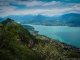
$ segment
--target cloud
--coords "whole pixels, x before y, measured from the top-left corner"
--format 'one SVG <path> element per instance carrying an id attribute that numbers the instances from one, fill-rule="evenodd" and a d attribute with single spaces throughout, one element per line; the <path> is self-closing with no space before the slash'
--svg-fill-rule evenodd
<path id="1" fill-rule="evenodd" d="M 28 2 L 22 1 L 24 2 L 20 1 L 17 3 L 16 1 L 16 4 L 21 5 L 26 5 L 28 7 L 33 6 L 42 5 L 43 3 L 44 2 L 38 1 L 31 1 L 33 2 L 27 1 Z M 15 4 L 15 3 L 14 2 L 14 4 Z"/>
<path id="2" fill-rule="evenodd" d="M 17 7 L 9 7 L 5 8 L 4 13 L 2 13 L 3 17 L 5 14 L 5 16 L 10 15 L 26 15 L 30 14 L 35 15 L 39 14 L 48 15 L 53 16 L 51 15 L 56 15 L 63 14 L 67 12 L 68 13 L 72 12 L 76 12 L 77 14 L 77 10 L 79 14 L 80 12 L 79 13 L 80 9 L 80 8 L 76 7 L 78 9 L 74 9 L 74 6 L 71 8 L 58 9 L 52 8 L 54 9 L 30 9 L 18 10 L 13 10 Z M 11 8 L 12 9 L 7 9 L 7 8 Z"/>
<path id="3" fill-rule="evenodd" d="M 2 17 L 10 15 L 26 15 L 30 14 L 35 15 L 39 14 L 48 15 L 57 15 L 67 13 L 73 12 L 78 13 L 80 13 L 80 4 L 72 3 L 71 4 L 63 2 L 55 2 L 57 1 L 45 2 L 39 1 L 33 0 L 35 1 L 31 0 L 23 0 L 25 1 L 21 0 L 0 0 L 0 16 Z M 27 6 L 26 7 L 26 9 L 21 9 L 23 8 L 19 9 L 17 8 L 23 5 Z M 13 5 L 10 5 L 11 2 Z M 17 5 L 19 6 L 15 6 L 15 4 Z M 31 1 L 31 2 L 30 3 L 30 1 Z"/>
<path id="4" fill-rule="evenodd" d="M 59 2 L 54 1 L 48 2 L 36 1 L 30 1 L 32 2 L 28 1 L 27 2 L 25 1 L 21 2 L 23 1 L 19 1 L 13 4 L 23 5 L 26 5 L 27 7 L 36 6 L 40 6 L 38 5 L 43 6 L 47 6 L 54 5 L 52 6 L 56 5 L 59 5 L 61 3 Z"/>
<path id="5" fill-rule="evenodd" d="M 79 7 L 80 7 L 80 4 L 74 4 L 73 8 L 74 6 L 74 8 Z"/>
<path id="6" fill-rule="evenodd" d="M 14 3 L 19 1 L 13 0 L 0 0 L 0 6 L 8 6 L 11 2 Z"/>
<path id="7" fill-rule="evenodd" d="M 57 5 L 62 4 L 60 2 L 52 1 L 53 2 L 48 2 L 43 4 L 43 6 L 48 6 L 53 5 Z"/>
<path id="8" fill-rule="evenodd" d="M 6 16 L 10 14 L 8 13 L 12 13 L 14 11 L 16 11 L 14 10 L 18 7 L 12 6 L 4 6 L 0 7 L 0 16 Z"/>

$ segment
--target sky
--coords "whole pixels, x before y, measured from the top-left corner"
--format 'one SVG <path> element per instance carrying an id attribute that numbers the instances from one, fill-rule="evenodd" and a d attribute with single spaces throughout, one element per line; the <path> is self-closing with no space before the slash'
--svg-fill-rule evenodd
<path id="1" fill-rule="evenodd" d="M 80 14 L 80 0 L 0 0 L 0 17 L 4 17 L 10 15 L 38 15 L 39 14 L 51 16 L 64 14 L 69 13 L 76 13 Z"/>

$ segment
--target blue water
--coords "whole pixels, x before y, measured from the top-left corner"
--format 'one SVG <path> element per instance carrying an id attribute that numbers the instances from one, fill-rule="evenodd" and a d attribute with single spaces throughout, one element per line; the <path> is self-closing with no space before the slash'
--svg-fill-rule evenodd
<path id="1" fill-rule="evenodd" d="M 54 39 L 58 40 L 62 42 L 64 42 L 68 44 L 70 44 L 74 46 L 76 46 L 80 48 L 80 27 L 75 27 L 61 26 L 50 26 L 36 25 L 30 25 L 34 27 L 36 31 L 39 31 L 39 34 L 47 36 Z"/>

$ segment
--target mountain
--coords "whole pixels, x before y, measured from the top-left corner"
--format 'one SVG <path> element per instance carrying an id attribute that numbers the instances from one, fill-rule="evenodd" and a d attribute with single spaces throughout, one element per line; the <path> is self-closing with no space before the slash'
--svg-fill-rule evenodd
<path id="1" fill-rule="evenodd" d="M 25 26 L 25 27 L 20 24 L 17 23 L 13 20 L 9 18 L 7 18 L 7 19 L 1 22 L 0 25 L 0 60 L 57 60 L 61 59 L 63 60 L 67 58 L 80 58 L 80 49 L 76 47 L 63 43 L 53 39 L 47 37 L 42 35 L 40 35 L 35 31 L 34 31 L 33 27 L 28 26 L 27 26 Z M 28 27 L 28 29 L 27 31 L 27 27 Z M 29 30 L 30 28 L 30 31 L 28 31 Z"/>
<path id="2" fill-rule="evenodd" d="M 72 13 L 68 14 L 65 14 L 59 17 L 60 21 L 60 22 L 65 23 L 64 26 L 66 24 L 70 26 L 80 26 L 80 14 Z"/>
<path id="3" fill-rule="evenodd" d="M 41 24 L 42 22 L 47 20 L 51 18 L 50 17 L 44 16 L 40 14 L 38 15 L 36 15 L 30 19 L 27 20 L 20 23 L 26 24 L 24 23 L 31 23 L 36 24 L 34 23 L 39 24 L 37 23 Z"/>
<path id="4" fill-rule="evenodd" d="M 35 37 L 32 36 L 28 30 L 21 25 L 17 23 L 13 20 L 9 18 L 7 19 L 6 20 L 1 22 L 0 25 L 0 60 L 28 60 L 26 59 L 31 60 L 37 60 L 37 56 L 35 52 L 30 49 L 33 45 L 34 47 L 34 43 L 36 43 L 36 41 Z"/>
<path id="5" fill-rule="evenodd" d="M 24 16 L 21 20 L 25 21 L 30 19 L 34 17 L 33 15 L 24 15 Z"/>
<path id="6" fill-rule="evenodd" d="M 4 20 L 8 18 L 10 18 L 16 21 L 17 22 L 22 22 L 30 19 L 34 16 L 32 15 L 10 15 L 5 17 L 4 16 Z"/>
<path id="7" fill-rule="evenodd" d="M 4 16 L 4 20 L 8 18 L 10 18 L 18 22 L 18 21 L 22 21 L 20 20 L 25 16 L 21 15 L 10 15 L 5 17 Z"/>
<path id="8" fill-rule="evenodd" d="M 69 14 L 64 14 L 60 16 L 54 16 L 50 17 L 48 16 L 44 16 L 40 14 L 38 15 L 33 15 L 35 16 L 31 15 L 11 15 L 4 18 L 4 19 L 9 18 L 10 18 L 16 21 L 16 22 L 20 22 L 22 24 L 38 24 L 47 25 L 60 26 L 80 26 L 80 14 L 74 13 L 67 13 Z M 0 18 L 1 20 L 0 21 L 3 21 L 2 18 Z"/>
<path id="9" fill-rule="evenodd" d="M 23 35 L 26 36 L 24 35 L 29 36 L 25 38 L 34 39 L 33 37 L 28 30 L 21 25 L 17 23 L 13 20 L 9 18 L 7 18 L 7 19 L 1 22 L 4 27 L 5 25 L 5 28 L 12 28 L 17 31 L 18 29 L 18 33 L 25 33 L 21 35 Z"/>
<path id="10" fill-rule="evenodd" d="M 64 26 L 68 25 L 66 26 L 80 26 L 80 14 L 72 13 L 68 13 L 70 14 L 65 14 L 60 16 L 56 16 L 55 18 L 55 16 L 49 17 L 41 15 L 38 15 L 34 17 L 29 20 L 21 22 L 22 24 L 27 23 L 32 24 L 36 24 L 49 25 L 58 25 L 56 26 L 60 25 L 59 26 L 65 25 Z"/>
<path id="11" fill-rule="evenodd" d="M 3 18 L 0 18 L 0 22 L 4 21 L 3 20 Z"/>
<path id="12" fill-rule="evenodd" d="M 33 23 L 36 22 L 34 23 L 38 22 L 42 22 L 45 18 L 46 20 L 46 17 L 42 15 L 41 16 L 40 14 L 35 16 L 31 19 L 30 20 L 30 24 L 31 22 Z"/>

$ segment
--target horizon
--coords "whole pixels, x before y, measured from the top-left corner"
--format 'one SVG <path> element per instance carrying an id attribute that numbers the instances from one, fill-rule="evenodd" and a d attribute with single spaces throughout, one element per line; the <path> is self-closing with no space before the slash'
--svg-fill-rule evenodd
<path id="1" fill-rule="evenodd" d="M 0 0 L 0 17 L 5 17 L 11 15 L 37 15 L 42 14 L 40 15 L 50 16 L 61 15 L 71 13 L 76 13 L 80 14 L 80 0 L 43 0 L 45 1 L 41 0 L 6 0 L 8 1 L 4 0 Z"/>
<path id="2" fill-rule="evenodd" d="M 68 14 L 80 14 L 78 13 L 65 13 L 65 14 L 53 15 L 48 15 L 38 14 L 34 15 L 30 14 L 25 15 L 27 14 L 23 15 L 10 15 L 2 17 L 0 17 L 1 18 L 7 18 L 5 17 L 9 18 L 14 16 L 18 17 L 16 16 L 20 17 L 19 16 L 25 17 L 26 16 L 36 16 L 40 15 L 46 17 L 57 17 L 62 16 Z"/>

